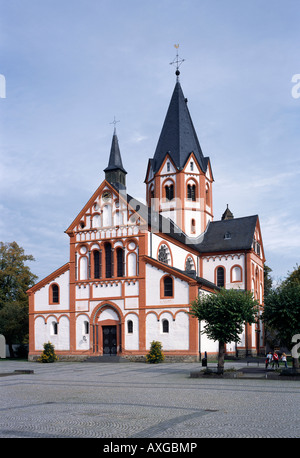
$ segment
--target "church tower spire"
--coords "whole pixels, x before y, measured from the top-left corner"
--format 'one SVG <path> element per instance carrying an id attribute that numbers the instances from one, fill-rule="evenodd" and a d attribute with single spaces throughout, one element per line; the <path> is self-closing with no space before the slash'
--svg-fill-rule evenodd
<path id="1" fill-rule="evenodd" d="M 117 135 L 116 132 L 116 127 L 114 127 L 114 131 L 112 141 L 110 153 L 108 166 L 104 169 L 105 175 L 105 179 L 110 183 L 119 189 L 126 189 L 126 175 L 127 173 L 123 166 Z M 114 125 L 116 122 L 114 120 Z"/>
<path id="2" fill-rule="evenodd" d="M 176 59 L 171 63 L 176 63 L 176 83 L 166 115 L 153 158 L 149 160 L 145 182 L 146 186 L 146 197 L 148 205 L 166 217 L 170 218 L 181 230 L 191 237 L 196 237 L 204 232 L 209 221 L 213 219 L 212 196 L 213 175 L 209 158 L 204 156 L 192 120 L 187 104 L 187 100 L 184 96 L 179 79 L 179 57 L 177 53 Z"/>

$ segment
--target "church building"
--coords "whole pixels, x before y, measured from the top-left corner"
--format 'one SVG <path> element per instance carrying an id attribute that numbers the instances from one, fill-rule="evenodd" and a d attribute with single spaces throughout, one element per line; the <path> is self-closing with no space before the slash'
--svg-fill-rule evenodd
<path id="1" fill-rule="evenodd" d="M 116 129 L 114 131 L 104 179 L 86 204 L 65 231 L 69 238 L 70 256 L 65 264 L 29 289 L 29 359 L 34 360 L 42 353 L 44 343 L 51 341 L 60 360 L 81 360 L 106 356 L 117 356 L 134 361 L 144 360 L 152 341 L 161 341 L 166 361 L 197 361 L 207 352 L 208 356 L 218 353 L 218 342 L 211 341 L 201 333 L 201 323 L 189 314 L 190 304 L 199 294 L 217 294 L 221 287 L 251 290 L 262 308 L 264 287 L 264 252 L 258 215 L 235 218 L 227 206 L 220 220 L 215 220 L 213 214 L 213 174 L 211 160 L 203 154 L 180 82 L 178 67 L 175 86 L 153 157 L 145 165 L 146 205 L 127 193 L 126 180 L 127 172 L 123 165 Z M 225 346 L 227 355 L 256 354 L 264 350 L 262 323 L 258 316 L 256 324 L 246 325 L 239 343 L 233 342 Z"/>

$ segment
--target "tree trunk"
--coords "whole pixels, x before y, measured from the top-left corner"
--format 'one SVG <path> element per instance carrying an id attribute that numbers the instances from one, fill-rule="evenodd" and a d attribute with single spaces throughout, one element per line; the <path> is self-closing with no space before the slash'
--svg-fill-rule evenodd
<path id="1" fill-rule="evenodd" d="M 218 366 L 217 370 L 218 374 L 223 374 L 224 370 L 224 362 L 225 346 L 224 342 L 219 342 L 219 346 L 218 361 Z"/>
<path id="2" fill-rule="evenodd" d="M 15 356 L 12 343 L 8 342 L 9 350 L 10 354 L 10 358 L 15 358 Z"/>

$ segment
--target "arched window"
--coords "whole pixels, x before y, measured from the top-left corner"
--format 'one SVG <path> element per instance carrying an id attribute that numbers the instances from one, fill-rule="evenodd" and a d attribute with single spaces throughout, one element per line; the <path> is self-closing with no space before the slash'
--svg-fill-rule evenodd
<path id="1" fill-rule="evenodd" d="M 100 251 L 98 250 L 94 250 L 93 253 L 93 258 L 94 274 L 94 278 L 97 279 L 101 277 L 101 258 Z"/>
<path id="2" fill-rule="evenodd" d="M 104 205 L 103 208 L 103 225 L 104 227 L 111 226 L 112 222 L 112 210 L 110 205 Z"/>
<path id="3" fill-rule="evenodd" d="M 217 286 L 220 287 L 224 287 L 225 285 L 225 271 L 223 267 L 218 267 L 217 270 Z"/>
<path id="4" fill-rule="evenodd" d="M 189 272 L 193 270 L 195 270 L 195 269 L 193 260 L 190 255 L 186 260 L 185 269 L 188 273 Z"/>
<path id="5" fill-rule="evenodd" d="M 237 266 L 234 266 L 232 269 L 232 282 L 238 282 L 242 281 L 242 272 L 241 267 Z"/>
<path id="6" fill-rule="evenodd" d="M 168 185 L 166 185 L 165 188 L 165 194 L 166 200 L 170 200 L 169 201 L 173 199 L 174 197 L 174 185 L 172 184 Z"/>
<path id="7" fill-rule="evenodd" d="M 127 261 L 127 276 L 136 276 L 137 274 L 137 258 L 136 253 L 132 252 L 128 254 Z"/>
<path id="8" fill-rule="evenodd" d="M 191 234 L 195 234 L 196 232 L 196 223 L 195 219 L 192 219 L 191 222 Z"/>
<path id="9" fill-rule="evenodd" d="M 128 320 L 127 323 L 127 330 L 128 334 L 132 334 L 133 332 L 133 322 L 132 320 Z"/>
<path id="10" fill-rule="evenodd" d="M 207 183 L 206 188 L 206 205 L 211 206 L 211 198 L 209 185 Z"/>
<path id="11" fill-rule="evenodd" d="M 117 251 L 117 277 L 122 277 L 124 274 L 124 253 L 123 248 L 118 248 Z"/>
<path id="12" fill-rule="evenodd" d="M 84 334 L 89 334 L 89 323 L 88 321 L 84 321 L 83 326 L 84 326 L 83 328 Z"/>
<path id="13" fill-rule="evenodd" d="M 187 197 L 189 200 L 196 201 L 196 185 L 194 184 L 188 184 L 187 187 Z"/>
<path id="14" fill-rule="evenodd" d="M 88 262 L 87 257 L 83 256 L 82 256 L 79 261 L 80 271 L 80 280 L 85 280 L 87 279 L 88 271 Z"/>
<path id="15" fill-rule="evenodd" d="M 167 319 L 163 319 L 162 322 L 162 332 L 165 333 L 169 333 L 169 321 Z"/>
<path id="16" fill-rule="evenodd" d="M 105 246 L 105 262 L 106 274 L 106 278 L 111 278 L 113 269 L 112 268 L 112 250 L 111 245 L 110 243 L 106 243 Z"/>
<path id="17" fill-rule="evenodd" d="M 165 246 L 164 244 L 160 246 L 158 254 L 158 260 L 161 262 L 168 264 L 169 262 L 170 257 L 170 253 L 168 248 L 166 244 Z"/>
<path id="18" fill-rule="evenodd" d="M 59 303 L 59 286 L 57 284 L 53 284 L 52 286 L 51 284 L 51 301 L 54 305 L 54 303 Z"/>
<path id="19" fill-rule="evenodd" d="M 167 297 L 172 297 L 173 295 L 173 281 L 172 277 L 165 277 L 164 280 L 164 296 Z"/>
<path id="20" fill-rule="evenodd" d="M 51 335 L 57 335 L 58 333 L 58 323 L 55 321 L 54 320 L 51 324 Z"/>

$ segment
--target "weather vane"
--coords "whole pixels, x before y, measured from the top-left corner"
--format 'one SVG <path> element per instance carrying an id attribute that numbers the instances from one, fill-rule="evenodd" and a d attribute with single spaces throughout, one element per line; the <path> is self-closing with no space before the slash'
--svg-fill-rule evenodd
<path id="1" fill-rule="evenodd" d="M 177 77 L 177 81 L 178 81 L 180 73 L 179 70 L 180 65 L 186 60 L 181 58 L 180 57 L 178 53 L 179 44 L 175 44 L 174 47 L 176 48 L 177 52 L 176 51 L 176 56 L 172 62 L 170 62 L 170 65 L 172 65 L 176 64 L 176 71 L 175 73 Z"/>
<path id="2" fill-rule="evenodd" d="M 109 123 L 112 124 L 114 124 L 114 133 L 116 133 L 116 124 L 121 121 L 117 121 L 114 115 L 114 119 L 113 122 Z"/>

